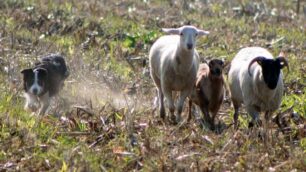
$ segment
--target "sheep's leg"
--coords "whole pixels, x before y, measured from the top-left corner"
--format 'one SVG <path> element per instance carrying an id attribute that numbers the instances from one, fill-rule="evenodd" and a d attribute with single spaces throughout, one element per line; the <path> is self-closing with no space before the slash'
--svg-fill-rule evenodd
<path id="1" fill-rule="evenodd" d="M 213 131 L 216 130 L 215 122 L 215 118 L 217 113 L 216 111 L 214 112 L 212 112 L 211 124 L 211 128 Z"/>
<path id="2" fill-rule="evenodd" d="M 189 99 L 189 106 L 188 113 L 188 117 L 187 121 L 189 122 L 190 121 L 192 117 L 191 113 L 192 107 L 192 101 L 193 100 Z"/>
<path id="3" fill-rule="evenodd" d="M 265 136 L 264 134 L 265 138 L 264 136 L 266 143 L 268 141 L 268 137 L 270 134 L 268 133 L 270 133 L 268 125 L 269 123 L 270 116 L 270 112 L 268 111 L 266 111 L 265 114 L 265 127 L 264 125 L 265 131 Z"/>
<path id="4" fill-rule="evenodd" d="M 252 119 L 251 123 L 249 123 L 249 127 L 252 127 L 254 125 L 260 126 L 261 124 L 259 117 L 259 113 L 254 106 L 250 105 L 246 106 L 246 111 L 249 112 L 247 113 L 251 115 Z"/>
<path id="5" fill-rule="evenodd" d="M 161 90 L 162 89 L 158 89 L 159 102 L 159 106 L 160 116 L 163 120 L 165 119 L 165 115 L 164 100 L 164 96 Z"/>
<path id="6" fill-rule="evenodd" d="M 164 96 L 163 91 L 161 87 L 161 83 L 159 78 L 155 75 L 153 71 L 151 69 L 151 75 L 156 86 L 158 93 L 159 103 L 159 107 L 160 117 L 164 120 L 165 118 L 165 116 L 166 112 L 165 114 L 164 101 Z"/>
<path id="7" fill-rule="evenodd" d="M 167 101 L 170 113 L 170 115 L 171 121 L 175 123 L 175 117 L 174 113 L 175 109 L 174 103 L 172 95 L 172 91 L 168 89 L 163 89 L 164 96 L 165 96 Z"/>
<path id="8" fill-rule="evenodd" d="M 239 103 L 236 103 L 238 102 L 233 100 L 234 112 L 234 123 L 235 129 L 238 129 L 239 125 L 238 124 L 239 108 L 240 107 Z"/>
<path id="9" fill-rule="evenodd" d="M 177 122 L 180 122 L 181 120 L 181 114 L 183 110 L 184 102 L 187 97 L 188 96 L 190 95 L 190 91 L 188 90 L 183 90 L 185 91 L 181 91 L 179 100 L 178 105 L 178 109 L 177 120 L 176 118 Z"/>
<path id="10" fill-rule="evenodd" d="M 208 105 L 208 103 L 202 102 L 201 101 L 200 108 L 204 116 L 202 121 L 202 125 L 205 126 L 204 124 L 206 123 L 210 125 L 208 127 L 211 129 L 212 128 L 211 123 L 212 125 L 212 120 L 209 114 Z"/>
<path id="11" fill-rule="evenodd" d="M 270 117 L 270 112 L 268 111 L 266 111 L 265 116 L 265 120 L 266 124 L 268 124 Z"/>

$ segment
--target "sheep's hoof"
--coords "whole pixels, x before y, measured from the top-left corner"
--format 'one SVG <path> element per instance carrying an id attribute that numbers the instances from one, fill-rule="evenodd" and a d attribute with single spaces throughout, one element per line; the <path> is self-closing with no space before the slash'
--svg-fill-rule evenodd
<path id="1" fill-rule="evenodd" d="M 176 118 L 176 123 L 180 123 L 182 119 L 180 115 L 177 115 Z"/>
<path id="2" fill-rule="evenodd" d="M 222 132 L 228 128 L 228 127 L 224 122 L 220 122 L 220 120 L 215 126 L 215 130 L 213 131 L 217 134 L 221 134 Z"/>
<path id="3" fill-rule="evenodd" d="M 178 124 L 177 123 L 176 116 L 175 115 L 171 115 L 170 119 L 170 123 L 174 125 Z"/>
<path id="4" fill-rule="evenodd" d="M 240 125 L 239 121 L 235 121 L 237 122 L 234 122 L 234 129 L 237 130 L 238 130 Z M 250 124 L 249 123 L 249 125 L 250 125 Z"/>
<path id="5" fill-rule="evenodd" d="M 160 116 L 163 120 L 165 120 L 165 113 L 162 113 L 161 111 Z"/>
<path id="6" fill-rule="evenodd" d="M 200 121 L 200 127 L 205 130 L 212 130 L 212 128 L 211 124 L 204 119 L 200 119 L 199 123 Z"/>
<path id="7" fill-rule="evenodd" d="M 262 121 L 260 120 L 255 120 L 257 121 L 253 121 L 249 122 L 248 128 L 257 127 L 263 126 L 262 125 Z"/>

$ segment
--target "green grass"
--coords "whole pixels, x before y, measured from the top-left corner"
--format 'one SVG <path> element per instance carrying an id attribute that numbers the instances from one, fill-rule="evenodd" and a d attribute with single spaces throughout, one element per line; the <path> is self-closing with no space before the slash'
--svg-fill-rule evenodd
<path id="1" fill-rule="evenodd" d="M 266 171 L 275 169 L 277 171 L 305 171 L 306 162 L 305 158 L 306 150 L 305 130 L 306 102 L 305 39 L 304 16 L 286 21 L 277 21 L 277 17 L 267 16 L 254 23 L 254 16 L 234 14 L 230 7 L 217 1 L 208 5 L 197 6 L 198 1 L 190 2 L 193 6 L 187 7 L 180 1 L 125 1 L 112 2 L 108 1 L 103 4 L 96 0 L 82 1 L 20 0 L 5 0 L 0 2 L 0 171 L 134 171 L 228 171 Z M 153 109 L 153 100 L 155 96 L 154 86 L 150 77 L 143 74 L 143 64 L 148 61 L 148 53 L 151 45 L 161 35 L 160 28 L 178 26 L 189 22 L 210 32 L 210 35 L 198 39 L 197 46 L 202 59 L 223 58 L 229 62 L 233 58 L 240 48 L 253 45 L 267 47 L 275 57 L 283 50 L 287 55 L 291 71 L 284 69 L 285 91 L 281 107 L 274 115 L 281 113 L 285 116 L 291 130 L 287 135 L 279 132 L 275 123 L 270 123 L 272 133 L 266 142 L 258 136 L 258 131 L 253 131 L 247 128 L 250 117 L 243 111 L 239 118 L 241 128 L 237 131 L 231 126 L 220 134 L 201 129 L 196 121 L 177 126 L 165 124 L 158 119 L 158 110 Z M 24 100 L 22 96 L 21 69 L 32 66 L 39 57 L 45 54 L 57 52 L 64 54 L 71 72 L 59 97 L 55 98 L 46 116 L 38 117 L 23 109 Z M 295 1 L 281 2 L 270 0 L 265 3 L 268 10 L 276 8 L 288 15 L 290 10 L 295 11 Z M 224 103 L 219 119 L 227 125 L 232 123 L 233 109 L 228 103 Z M 299 114 L 303 123 L 297 123 L 290 114 Z M 251 1 L 243 1 L 233 6 L 246 5 Z M 130 91 L 134 85 L 137 93 Z M 88 42 L 90 35 L 95 35 Z"/>

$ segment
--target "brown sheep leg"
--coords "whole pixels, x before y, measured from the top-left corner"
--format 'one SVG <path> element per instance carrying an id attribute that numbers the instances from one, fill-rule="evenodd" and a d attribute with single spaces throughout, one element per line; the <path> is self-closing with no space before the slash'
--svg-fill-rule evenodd
<path id="1" fill-rule="evenodd" d="M 191 111 L 192 107 L 192 100 L 189 99 L 189 105 L 188 114 L 188 118 L 187 120 L 189 123 L 192 117 Z"/>
<path id="2" fill-rule="evenodd" d="M 202 102 L 202 106 L 201 104 L 200 108 L 203 114 L 204 115 L 203 120 L 209 124 L 210 125 L 209 127 L 211 130 L 212 125 L 210 124 L 212 124 L 212 120 L 209 114 L 208 105 L 209 104 L 205 104 L 205 106 Z"/>

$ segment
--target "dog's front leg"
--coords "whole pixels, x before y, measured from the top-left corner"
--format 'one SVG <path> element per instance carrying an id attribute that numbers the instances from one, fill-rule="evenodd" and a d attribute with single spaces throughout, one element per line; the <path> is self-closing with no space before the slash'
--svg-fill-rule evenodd
<path id="1" fill-rule="evenodd" d="M 38 104 L 37 100 L 38 101 L 36 96 L 30 93 L 25 93 L 24 96 L 26 99 L 26 100 L 25 104 L 24 109 L 28 111 L 34 112 L 38 109 L 37 104 Z"/>
<path id="2" fill-rule="evenodd" d="M 46 111 L 49 106 L 50 102 L 49 92 L 46 93 L 40 97 L 39 96 L 39 100 L 41 104 L 39 111 L 38 115 L 39 114 L 40 115 L 44 115 Z"/>

